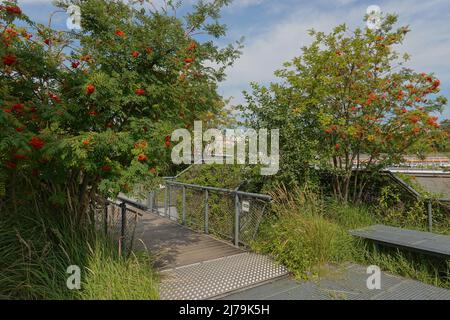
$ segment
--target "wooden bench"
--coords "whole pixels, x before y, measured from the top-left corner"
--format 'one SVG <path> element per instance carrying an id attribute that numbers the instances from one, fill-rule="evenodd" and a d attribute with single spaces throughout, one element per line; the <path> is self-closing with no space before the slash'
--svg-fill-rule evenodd
<path id="1" fill-rule="evenodd" d="M 401 248 L 442 257 L 446 259 L 450 259 L 450 236 L 442 235 L 426 232 L 405 229 L 381 225 L 374 225 L 367 228 L 349 231 L 351 235 L 370 240 L 383 245 Z"/>

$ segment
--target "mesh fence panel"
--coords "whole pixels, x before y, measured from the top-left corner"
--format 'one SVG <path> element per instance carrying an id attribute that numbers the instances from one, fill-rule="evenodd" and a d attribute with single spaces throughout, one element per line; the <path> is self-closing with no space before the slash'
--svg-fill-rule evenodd
<path id="1" fill-rule="evenodd" d="M 232 240 L 234 236 L 235 205 L 235 198 L 234 194 L 227 193 L 214 191 L 208 191 L 208 201 L 209 231 L 213 234 L 227 240 Z"/>
<path id="2" fill-rule="evenodd" d="M 186 188 L 185 193 L 186 191 L 186 197 L 185 210 L 186 214 L 185 219 L 185 224 L 189 227 L 195 230 L 200 231 L 204 231 L 205 221 L 205 198 L 204 193 L 202 190 Z"/>
<path id="3" fill-rule="evenodd" d="M 117 203 L 108 202 L 96 206 L 94 210 L 94 217 L 97 229 L 106 233 L 114 242 L 118 243 L 119 247 L 122 253 L 129 253 L 133 248 L 135 231 L 139 214 L 133 210 L 125 206 L 125 215 L 122 214 L 122 207 Z"/>
<path id="4" fill-rule="evenodd" d="M 263 218 L 267 203 L 266 201 L 254 197 L 244 196 L 240 195 L 239 198 L 240 206 L 240 220 L 239 224 L 240 230 L 240 241 L 246 245 L 250 245 L 251 241 L 253 241 L 257 233 L 260 224 Z"/>
<path id="5" fill-rule="evenodd" d="M 153 202 L 151 206 L 154 212 L 183 224 L 194 230 L 202 232 L 207 231 L 211 234 L 228 241 L 232 241 L 235 237 L 236 193 L 234 190 L 213 190 L 198 186 L 194 186 L 177 183 L 168 183 L 166 186 L 152 193 Z M 239 194 L 238 204 L 239 214 L 239 239 L 241 244 L 249 245 L 256 235 L 267 205 L 267 201 L 252 195 Z"/>

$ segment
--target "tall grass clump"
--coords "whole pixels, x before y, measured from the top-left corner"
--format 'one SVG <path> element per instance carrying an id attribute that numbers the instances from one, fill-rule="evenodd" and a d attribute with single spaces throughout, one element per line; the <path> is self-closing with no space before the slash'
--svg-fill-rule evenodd
<path id="1" fill-rule="evenodd" d="M 358 255 L 354 256 L 356 262 L 367 265 L 376 265 L 385 271 L 405 277 L 413 279 L 432 285 L 445 288 L 450 289 L 450 261 L 445 259 L 408 251 L 387 247 L 378 246 L 372 243 L 366 242 L 360 242 L 360 246 L 358 251 Z"/>
<path id="2" fill-rule="evenodd" d="M 140 253 L 136 254 L 132 253 L 129 258 L 124 258 L 118 255 L 117 251 L 99 244 L 98 243 L 92 251 L 88 259 L 83 289 L 80 293 L 80 299 L 135 300 L 153 300 L 158 299 L 158 287 L 157 278 L 150 267 L 152 262 L 148 254 Z"/>
<path id="3" fill-rule="evenodd" d="M 284 187 L 280 186 L 272 195 L 274 200 L 272 208 L 274 215 L 264 223 L 254 246 L 257 251 L 271 255 L 279 262 L 287 267 L 298 278 L 307 278 L 318 274 L 325 264 L 345 262 L 351 258 L 353 249 L 353 239 L 338 225 L 329 221 L 325 217 L 325 201 L 308 187 L 288 192 Z"/>
<path id="4" fill-rule="evenodd" d="M 89 225 L 80 226 L 62 214 L 54 213 L 29 213 L 20 211 L 14 215 L 3 212 L 0 218 L 0 299 L 126 299 L 134 297 L 130 292 L 148 292 L 141 297 L 150 299 L 157 298 L 157 289 L 156 278 L 151 266 L 149 257 L 132 257 L 128 259 L 122 258 L 118 255 L 116 246 L 112 241 Z M 66 271 L 70 265 L 80 266 L 82 279 L 81 290 L 69 290 L 65 284 L 69 275 Z M 104 282 L 111 282 L 106 291 Z M 119 276 L 123 278 L 121 282 L 116 280 Z M 123 288 L 127 285 L 128 292 Z M 130 277 L 134 281 L 127 281 Z"/>

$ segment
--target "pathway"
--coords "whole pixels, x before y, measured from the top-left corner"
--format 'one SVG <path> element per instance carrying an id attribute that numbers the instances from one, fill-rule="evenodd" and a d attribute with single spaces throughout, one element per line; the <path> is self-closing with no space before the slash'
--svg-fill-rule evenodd
<path id="1" fill-rule="evenodd" d="M 367 276 L 366 268 L 355 264 L 350 264 L 340 270 L 336 270 L 335 273 L 328 275 L 316 281 L 309 281 L 299 282 L 289 278 L 273 281 L 269 283 L 226 296 L 222 299 L 241 300 L 450 300 L 450 290 L 440 288 L 425 284 L 421 282 L 393 275 L 383 272 L 381 276 L 381 290 L 369 290 L 366 285 Z"/>
<path id="2" fill-rule="evenodd" d="M 287 270 L 274 262 L 266 256 L 244 251 L 226 242 L 216 239 L 209 235 L 197 233 L 170 220 L 152 213 L 142 211 L 136 229 L 136 245 L 138 249 L 146 247 L 152 254 L 156 254 L 156 265 L 160 270 L 161 277 L 160 294 L 161 299 L 211 299 L 220 297 L 240 289 L 251 287 L 287 275 Z"/>

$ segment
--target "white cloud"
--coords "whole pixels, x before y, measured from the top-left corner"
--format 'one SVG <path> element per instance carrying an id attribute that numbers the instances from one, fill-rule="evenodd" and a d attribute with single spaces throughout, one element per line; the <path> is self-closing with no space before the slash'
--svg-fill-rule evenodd
<path id="1" fill-rule="evenodd" d="M 357 26 L 364 26 L 363 18 L 367 7 L 367 3 L 362 4 L 352 0 L 340 0 L 340 5 L 328 6 L 329 2 L 323 1 L 303 2 L 293 8 L 282 18 L 268 23 L 257 32 L 252 27 L 252 37 L 246 41 L 243 55 L 229 71 L 227 81 L 221 85 L 221 91 L 226 97 L 231 96 L 235 98 L 232 103 L 243 103 L 243 97 L 240 91 L 249 88 L 249 82 L 254 81 L 265 83 L 276 80 L 272 73 L 281 67 L 282 63 L 300 54 L 300 48 L 311 41 L 306 31 L 311 28 L 325 32 L 330 31 L 332 27 L 344 22 L 353 28 Z M 397 1 L 380 1 L 376 3 L 386 12 L 399 14 L 399 25 L 410 25 L 412 31 L 408 36 L 402 49 L 413 56 L 409 66 L 419 71 L 434 72 L 442 81 L 447 93 L 450 93 L 450 65 L 447 60 L 450 55 L 450 4 L 447 0 L 422 1 L 401 0 Z M 448 107 L 445 116 L 449 116 L 450 111 Z"/>
<path id="2" fill-rule="evenodd" d="M 49 5 L 52 1 L 53 0 L 18 0 L 18 4 L 20 5 L 25 4 L 36 4 L 49 3 Z"/>

